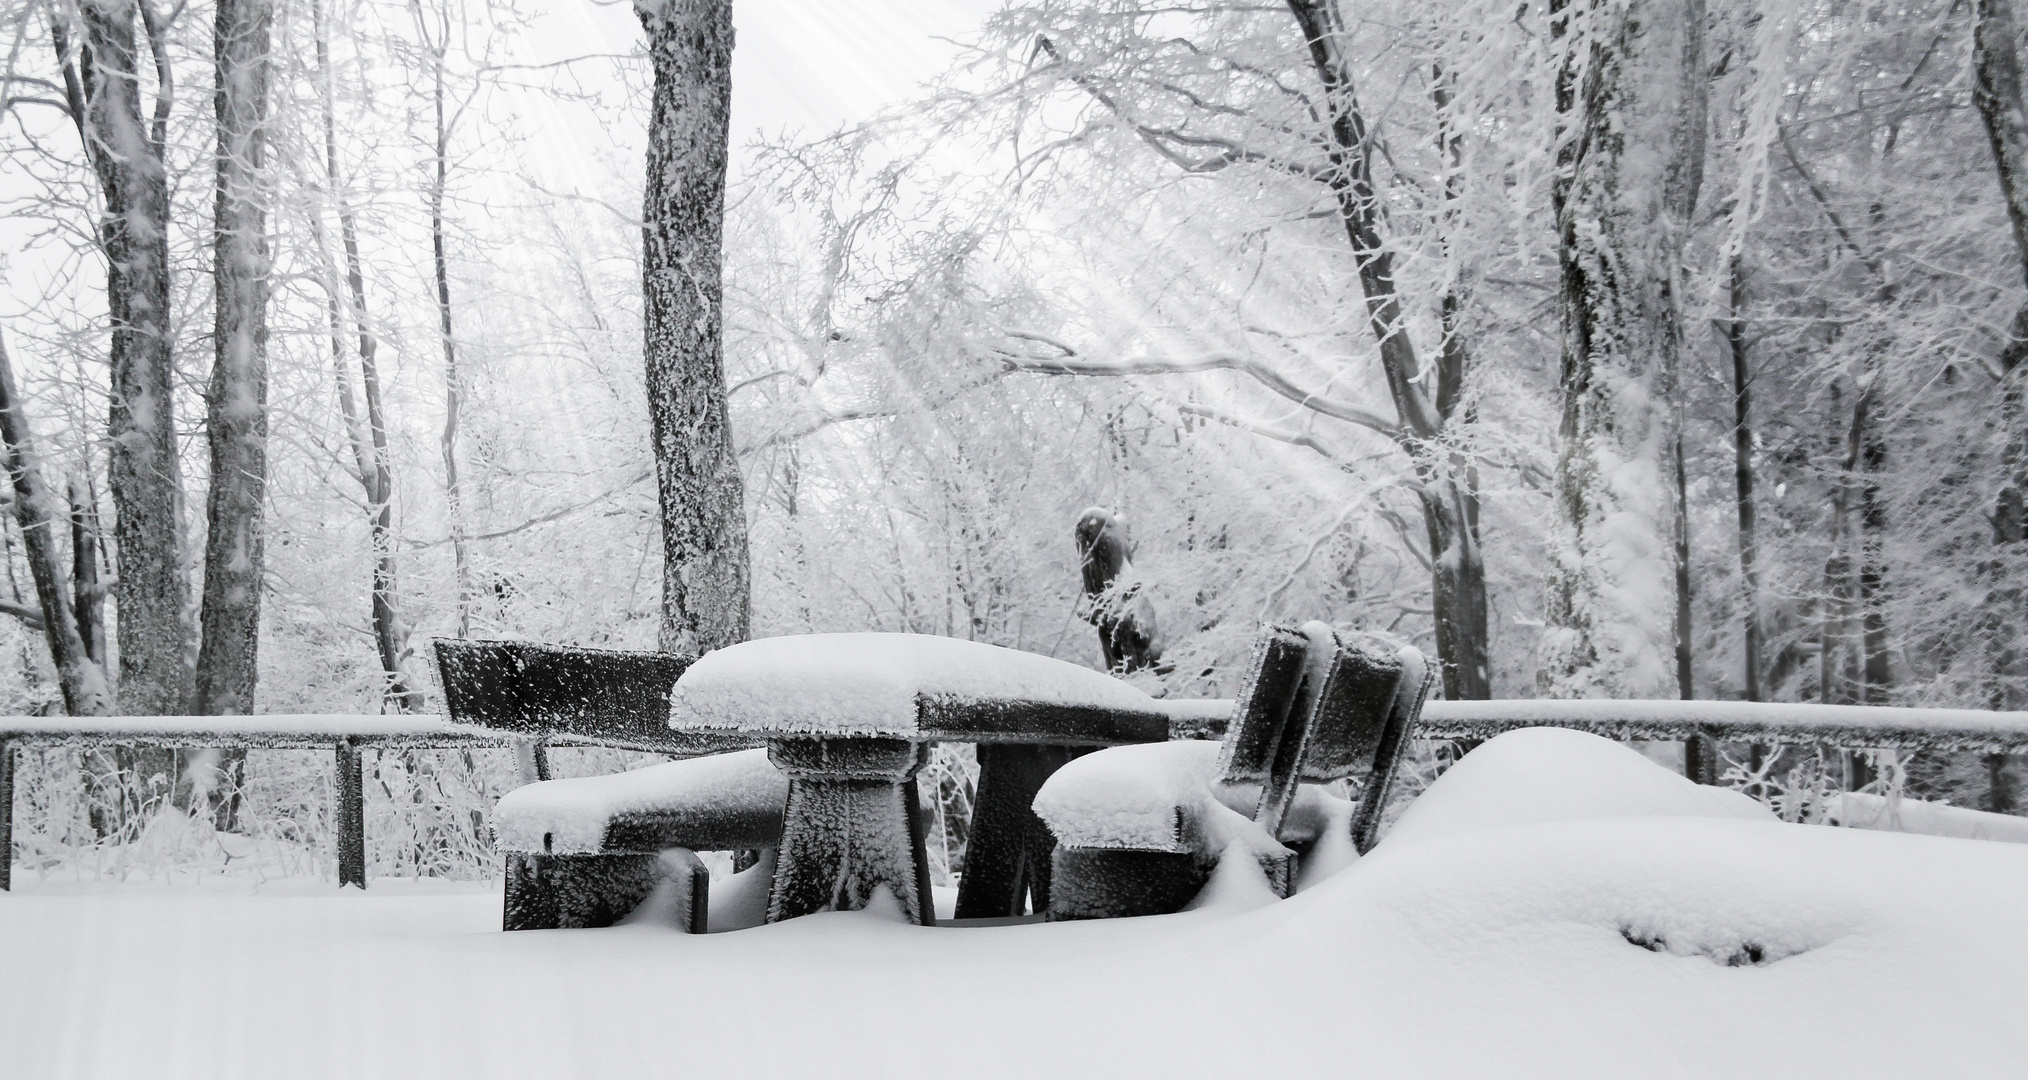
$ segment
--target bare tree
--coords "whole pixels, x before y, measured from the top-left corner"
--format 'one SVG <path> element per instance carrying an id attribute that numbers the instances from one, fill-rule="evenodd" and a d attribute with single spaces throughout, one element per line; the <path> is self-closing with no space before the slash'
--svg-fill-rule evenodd
<path id="1" fill-rule="evenodd" d="M 267 324 L 269 258 L 266 234 L 266 149 L 272 8 L 269 0 L 218 0 L 214 26 L 216 153 L 214 236 L 214 363 L 206 411 L 211 473 L 206 512 L 208 526 L 192 711 L 202 715 L 246 715 L 255 712 L 261 602 L 264 589 L 268 417 Z M 218 751 L 215 780 L 208 789 L 218 827 L 235 828 L 245 750 Z"/>
<path id="2" fill-rule="evenodd" d="M 2022 587 L 2009 571 L 2019 567 L 2024 540 L 2028 540 L 2028 406 L 2022 359 L 2028 355 L 2028 303 L 2014 317 L 1998 363 L 2004 444 L 1998 490 L 1992 511 L 1993 541 L 1998 551 L 1983 569 L 1988 585 L 1983 619 L 1988 671 L 1986 698 L 1990 708 L 2019 707 L 2019 692 L 2009 693 L 2009 682 L 2017 682 L 2023 660 L 2020 639 Z M 2017 34 L 2009 0 L 1979 0 L 1974 41 L 1975 99 L 1986 128 L 2024 279 L 2028 281 L 2028 113 L 2024 113 Z M 2006 755 L 1988 756 L 1987 809 L 2012 812 L 2020 802 L 2006 771 Z"/>
<path id="3" fill-rule="evenodd" d="M 117 571 L 113 592 L 118 614 L 119 709 L 128 714 L 179 714 L 186 708 L 189 682 L 185 653 L 188 631 L 183 615 L 189 588 L 180 564 L 182 493 L 174 414 L 173 344 L 170 331 L 169 202 L 164 153 L 173 89 L 164 20 L 146 0 L 80 0 L 86 38 L 74 57 L 60 24 L 58 37 L 67 95 L 104 197 L 98 238 L 107 262 L 107 291 L 112 323 L 109 487 L 114 505 Z M 139 23 L 154 59 L 154 110 L 148 118 L 142 113 L 142 56 L 136 32 Z"/>
<path id="4" fill-rule="evenodd" d="M 311 0 L 323 147 L 325 192 L 338 222 L 343 263 L 342 272 L 326 252 L 323 261 L 332 361 L 342 419 L 353 456 L 354 475 L 364 492 L 373 558 L 370 618 L 383 677 L 382 701 L 400 712 L 421 709 L 425 698 L 409 671 L 408 628 L 400 613 L 393 511 L 394 484 L 388 422 L 378 364 L 378 339 L 369 316 L 357 217 L 348 199 L 338 151 L 335 78 L 330 57 L 331 27 L 321 0 Z M 364 401 L 364 427 L 353 392 L 344 329 L 348 315 L 355 331 L 356 350 Z M 321 250 L 326 245 L 321 206 L 312 216 L 312 227 Z"/>
<path id="5" fill-rule="evenodd" d="M 6 465 L 14 495 L 13 502 L 22 533 L 25 552 L 35 584 L 45 635 L 56 667 L 67 713 L 74 716 L 104 715 L 111 712 L 112 700 L 99 665 L 93 662 L 80 635 L 60 566 L 55 532 L 62 517 L 51 513 L 51 494 L 45 489 L 32 437 L 4 340 L 0 340 L 0 437 L 5 443 Z"/>
<path id="6" fill-rule="evenodd" d="M 1562 335 L 1560 440 L 1544 634 L 1537 688 L 1550 696 L 1643 696 L 1668 693 L 1674 632 L 1666 613 L 1674 610 L 1680 510 L 1668 496 L 1679 423 L 1674 407 L 1681 340 L 1681 252 L 1701 179 L 1707 106 L 1706 74 L 1701 59 L 1704 5 L 1555 0 L 1549 17 L 1563 50 L 1555 91 L 1559 131 L 1552 195 L 1560 237 Z"/>
<path id="7" fill-rule="evenodd" d="M 655 73 L 650 122 L 643 218 L 644 361 L 663 530 L 663 592 L 660 647 L 671 652 L 699 652 L 736 643 L 748 635 L 750 586 L 743 485 L 731 439 L 721 354 L 723 303 L 721 259 L 733 36 L 730 0 L 636 0 Z"/>

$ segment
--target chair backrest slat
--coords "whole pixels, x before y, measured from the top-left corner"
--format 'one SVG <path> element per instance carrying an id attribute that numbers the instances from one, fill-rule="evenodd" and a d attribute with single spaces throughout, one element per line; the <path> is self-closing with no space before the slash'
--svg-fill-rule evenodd
<path id="1" fill-rule="evenodd" d="M 1222 783 L 1262 785 L 1254 819 L 1276 836 L 1300 784 L 1356 778 L 1362 781 L 1361 804 L 1354 816 L 1353 840 L 1362 852 L 1371 846 L 1388 790 L 1429 687 L 1431 672 L 1416 649 L 1394 650 L 1371 636 L 1341 637 L 1322 622 L 1311 622 L 1296 630 L 1268 625 L 1260 633 L 1219 761 Z"/>

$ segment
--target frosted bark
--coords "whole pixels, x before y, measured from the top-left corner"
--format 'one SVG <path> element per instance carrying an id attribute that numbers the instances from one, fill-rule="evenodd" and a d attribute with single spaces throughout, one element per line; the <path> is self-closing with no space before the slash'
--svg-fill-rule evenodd
<path id="1" fill-rule="evenodd" d="M 1422 370 L 1407 329 L 1393 270 L 1393 254 L 1382 233 L 1382 201 L 1373 184 L 1368 129 L 1355 97 L 1351 63 L 1343 51 L 1349 38 L 1335 3 L 1325 0 L 1288 0 L 1288 5 L 1307 41 L 1313 68 L 1323 88 L 1329 139 L 1325 147 L 1331 166 L 1326 177 L 1356 261 L 1371 328 L 1378 344 L 1389 389 L 1404 430 L 1397 437 L 1413 461 L 1432 557 L 1432 594 L 1437 643 L 1447 698 L 1480 699 L 1491 697 L 1485 571 L 1477 534 L 1475 501 L 1466 483 L 1468 467 L 1444 447 L 1447 407 L 1454 408 L 1462 394 L 1466 351 L 1457 327 L 1457 295 L 1448 296 L 1444 322 L 1446 336 L 1440 360 L 1439 401 L 1433 403 L 1417 381 Z"/>
<path id="2" fill-rule="evenodd" d="M 645 29 L 655 73 L 643 214 L 644 364 L 663 531 L 664 582 L 660 644 L 664 651 L 698 653 L 736 643 L 747 636 L 749 623 L 749 565 L 742 483 L 730 436 L 721 353 L 722 305 L 721 256 L 733 33 L 729 0 L 637 0 L 635 9 Z"/>
<path id="3" fill-rule="evenodd" d="M 1547 581 L 1546 626 L 1538 658 L 1538 691 L 1549 697 L 1660 697 L 1676 690 L 1673 623 L 1678 517 L 1669 470 L 1679 423 L 1674 403 L 1680 342 L 1680 256 L 1701 175 L 1707 105 L 1701 54 L 1702 0 L 1679 5 L 1626 0 L 1586 0 L 1552 7 L 1552 26 L 1565 50 L 1556 88 L 1559 129 L 1558 169 L 1552 191 L 1560 235 L 1563 403 Z"/>
<path id="4" fill-rule="evenodd" d="M 117 576 L 113 589 L 118 617 L 119 706 L 123 713 L 173 715 L 186 708 L 189 680 L 184 651 L 188 633 L 183 616 L 189 586 L 180 568 L 181 478 L 175 438 L 167 228 L 169 208 L 161 141 L 168 103 L 166 78 L 157 82 L 156 130 L 152 137 L 142 113 L 136 23 L 141 7 L 133 0 L 84 0 L 80 5 L 91 55 L 84 129 L 105 199 L 98 235 L 108 264 L 108 296 L 112 329 L 109 487 L 115 510 Z"/>
<path id="5" fill-rule="evenodd" d="M 2025 664 L 2021 642 L 2021 587 L 2017 577 L 2023 541 L 2028 539 L 2028 403 L 2022 380 L 2028 377 L 2028 366 L 2020 362 L 2028 353 L 2028 303 L 2015 314 L 2008 341 L 2001 354 L 2001 416 L 2006 440 L 1992 516 L 1996 556 L 1984 567 L 1987 589 L 1982 620 L 1987 652 L 1987 702 L 1993 708 L 2020 708 Z M 2002 195 L 2005 199 L 2024 279 L 2028 281 L 2028 111 L 2024 111 L 2015 21 L 2010 0 L 1979 0 L 1974 41 L 1975 98 L 1988 134 Z"/>
<path id="6" fill-rule="evenodd" d="M 252 714 L 255 704 L 256 665 L 264 563 L 263 501 L 267 471 L 267 251 L 264 179 L 271 9 L 269 0 L 219 0 L 215 25 L 217 154 L 214 254 L 215 309 L 214 330 L 215 356 L 208 402 L 207 430 L 211 460 L 207 542 L 193 711 L 210 715 Z"/>
<path id="7" fill-rule="evenodd" d="M 101 670 L 90 658 L 78 630 L 60 568 L 54 534 L 61 518 L 50 510 L 51 494 L 44 489 L 36 453 L 4 343 L 0 340 L 0 437 L 5 443 L 5 465 L 11 477 L 14 504 L 43 619 L 43 628 L 57 671 L 66 710 L 72 716 L 110 715 L 112 701 Z M 0 860 L 10 856 L 0 849 Z"/>

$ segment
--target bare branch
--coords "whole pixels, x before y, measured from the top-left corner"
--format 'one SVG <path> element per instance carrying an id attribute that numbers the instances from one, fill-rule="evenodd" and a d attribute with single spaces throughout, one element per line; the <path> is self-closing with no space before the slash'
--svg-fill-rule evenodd
<path id="1" fill-rule="evenodd" d="M 1064 354 L 1053 358 L 995 349 L 995 356 L 1007 369 L 1050 374 L 1109 376 L 1192 373 L 1218 369 L 1240 371 L 1280 395 L 1312 411 L 1367 428 L 1396 439 L 1404 437 L 1401 427 L 1370 411 L 1302 389 L 1256 357 L 1218 351 L 1191 357 L 1144 356 L 1123 360 L 1096 360 L 1085 358 L 1072 347 L 1039 334 L 1023 331 L 1007 331 L 1007 336 L 1046 345 Z"/>

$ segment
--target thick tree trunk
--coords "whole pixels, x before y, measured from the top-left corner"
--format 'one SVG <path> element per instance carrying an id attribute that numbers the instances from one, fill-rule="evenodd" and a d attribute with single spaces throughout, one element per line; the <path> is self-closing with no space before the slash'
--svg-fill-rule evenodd
<path id="1" fill-rule="evenodd" d="M 55 536 L 61 517 L 50 510 L 52 495 L 44 489 L 31 434 L 5 344 L 0 339 L 0 438 L 5 444 L 5 464 L 14 493 L 13 503 L 22 532 L 25 554 L 33 576 L 45 634 L 57 672 L 67 714 L 74 716 L 108 715 L 113 702 L 100 667 L 92 661 L 81 638 L 59 562 L 59 551 Z M 10 854 L 0 849 L 0 859 Z"/>
<path id="2" fill-rule="evenodd" d="M 181 714 L 189 697 L 184 610 L 189 589 L 180 565 L 181 485 L 174 420 L 167 229 L 169 205 L 161 142 L 169 99 L 165 65 L 158 68 L 156 124 L 152 137 L 141 111 L 139 54 L 134 24 L 142 8 L 133 0 L 85 0 L 80 4 L 91 54 L 86 128 L 106 198 L 99 236 L 108 262 L 108 293 L 112 327 L 109 485 L 115 511 L 117 574 L 113 589 L 118 616 L 119 710 L 128 715 Z"/>
<path id="3" fill-rule="evenodd" d="M 215 28 L 217 158 L 214 257 L 215 307 L 215 356 L 208 403 L 207 429 L 211 461 L 207 540 L 194 711 L 210 715 L 247 715 L 254 711 L 264 560 L 263 504 L 267 469 L 267 323 L 268 261 L 264 183 L 271 0 L 218 0 Z"/>
<path id="4" fill-rule="evenodd" d="M 369 323 L 356 219 L 346 200 L 337 151 L 334 91 L 329 54 L 329 32 L 320 0 L 311 2 L 324 132 L 326 179 L 339 223 L 344 262 L 345 292 L 357 332 L 357 351 L 365 400 L 367 435 L 360 435 L 344 356 L 340 293 L 337 281 L 328 282 L 334 365 L 337 369 L 340 403 L 365 496 L 373 556 L 370 618 L 385 681 L 383 705 L 404 712 L 420 711 L 425 700 L 408 671 L 408 629 L 399 616 L 396 555 L 393 532 L 393 489 L 387 425 L 378 381 L 377 340 Z"/>
<path id="5" fill-rule="evenodd" d="M 2028 304 L 2023 304 L 2012 320 L 2008 342 L 2001 352 L 2000 420 L 2004 441 L 1993 516 L 1995 553 L 1985 566 L 1986 703 L 1993 709 L 2019 709 L 2028 698 L 2028 670 L 2021 641 L 2022 570 L 2028 547 L 2028 399 L 2028 363 Z M 1988 133 L 2002 195 L 2005 199 L 2024 279 L 2028 281 L 2028 110 L 2024 110 L 2021 72 L 2011 0 L 1979 0 L 1974 38 L 1975 99 Z M 2020 799 L 2008 775 L 2007 755 L 1988 756 L 1985 809 L 2003 812 L 2017 811 Z"/>
<path id="6" fill-rule="evenodd" d="M 1701 178 L 1707 91 L 1701 56 L 1703 4 L 1566 2 L 1551 5 L 1552 30 L 1562 41 L 1565 58 L 1555 86 L 1560 143 L 1552 195 L 1560 233 L 1563 403 L 1544 635 L 1539 658 L 1538 690 L 1547 697 L 1664 696 L 1671 690 L 1675 629 L 1669 620 L 1676 580 L 1678 514 L 1667 473 L 1678 427 L 1674 406 L 1681 339 L 1679 279 L 1682 247 Z"/>
<path id="7" fill-rule="evenodd" d="M 1444 444 L 1448 413 L 1463 397 L 1467 349 L 1459 323 L 1460 293 L 1452 292 L 1443 309 L 1445 336 L 1439 364 L 1438 402 L 1432 402 L 1416 379 L 1421 372 L 1394 280 L 1392 255 L 1381 234 L 1382 204 L 1372 180 L 1370 143 L 1345 54 L 1346 32 L 1332 0 L 1286 0 L 1305 38 L 1327 111 L 1331 186 L 1354 258 L 1390 392 L 1405 432 L 1401 442 L 1413 461 L 1431 549 L 1433 613 L 1447 699 L 1487 699 L 1491 693 L 1485 574 L 1476 528 L 1476 497 L 1467 482 L 1470 467 Z M 1456 137 L 1451 137 L 1445 153 L 1456 153 Z"/>
<path id="8" fill-rule="evenodd" d="M 636 0 L 635 9 L 647 33 L 655 80 L 649 127 L 643 237 L 646 383 L 661 510 L 664 564 L 660 645 L 665 651 L 695 653 L 736 643 L 748 636 L 750 583 L 743 486 L 731 440 L 721 357 L 722 292 L 721 251 L 733 39 L 730 0 Z"/>
<path id="9" fill-rule="evenodd" d="M 267 470 L 267 303 L 269 262 L 266 235 L 265 179 L 271 0 L 218 0 L 214 24 L 215 96 L 217 144 L 214 232 L 214 364 L 207 405 L 210 481 L 207 503 L 207 535 L 192 712 L 203 715 L 251 715 L 255 710 L 261 601 L 264 588 L 264 501 Z M 235 830 L 246 754 L 242 748 L 216 751 L 208 802 L 218 829 Z"/>

